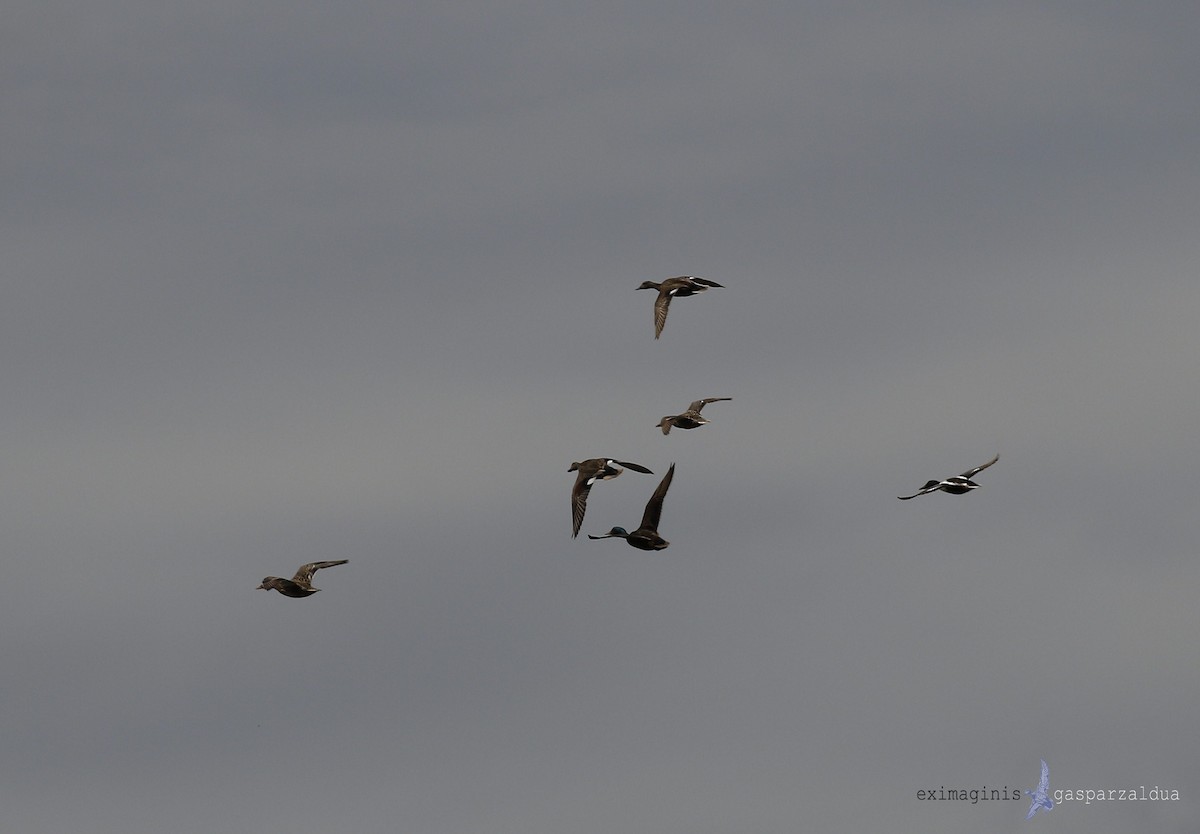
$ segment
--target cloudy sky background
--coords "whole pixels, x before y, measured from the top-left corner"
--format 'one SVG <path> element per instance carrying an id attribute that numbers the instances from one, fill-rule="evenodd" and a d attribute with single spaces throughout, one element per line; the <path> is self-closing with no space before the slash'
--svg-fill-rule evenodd
<path id="1" fill-rule="evenodd" d="M 0 318 L 0 499 L 5 577 L 0 587 L 0 818 L 6 831 L 572 834 L 875 831 L 1195 832 L 1200 825 L 1197 421 L 1200 416 L 1199 12 L 1194 3 L 578 3 L 283 3 L 20 2 L 8 10 L 0 40 L 0 218 L 4 284 Z M 649 465 L 592 491 L 584 533 L 635 525 L 660 475 L 678 463 L 660 527 L 672 547 L 656 554 L 570 536 L 570 461 L 604 454 Z M 918 802 L 922 788 L 1032 788 L 1044 757 L 1054 788 L 1174 787 L 1182 801 L 1064 805 L 1025 823 L 1027 802 Z M 635 286 L 690 272 L 726 286 L 674 305 L 661 342 L 653 341 L 652 297 Z M 317 574 L 321 594 L 302 601 L 254 590 L 261 577 L 333 557 L 350 564 Z M 976 494 L 895 499 L 1000 452 Z M 733 396 L 707 409 L 712 425 L 663 437 L 653 425 L 702 396 Z"/>

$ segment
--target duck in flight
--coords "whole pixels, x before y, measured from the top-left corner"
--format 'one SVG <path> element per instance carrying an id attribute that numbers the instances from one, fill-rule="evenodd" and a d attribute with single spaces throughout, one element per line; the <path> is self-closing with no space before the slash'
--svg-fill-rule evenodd
<path id="1" fill-rule="evenodd" d="M 651 281 L 644 281 L 637 289 L 653 289 L 659 291 L 654 305 L 655 321 L 655 339 L 659 338 L 664 327 L 672 298 L 696 295 L 714 287 L 721 288 L 724 286 L 714 281 L 694 276 L 678 276 L 659 283 Z"/>
<path id="2" fill-rule="evenodd" d="M 310 563 L 303 565 L 290 580 L 285 578 L 270 576 L 264 578 L 258 589 L 275 590 L 288 597 L 301 598 L 314 594 L 320 590 L 312 586 L 311 582 L 314 573 L 321 569 L 346 564 L 349 560 L 338 560 L 334 561 L 322 561 Z"/>
<path id="3" fill-rule="evenodd" d="M 591 488 L 596 481 L 616 478 L 625 470 L 620 467 L 647 474 L 653 474 L 651 470 L 638 464 L 605 458 L 598 458 L 572 463 L 568 472 L 579 471 L 571 492 L 573 523 L 573 539 L 579 533 L 586 509 L 586 501 Z"/>
<path id="4" fill-rule="evenodd" d="M 964 494 L 981 486 L 970 479 L 977 474 L 997 462 L 999 458 L 998 453 L 994 458 L 982 465 L 967 471 L 958 476 L 951 477 L 940 481 L 932 480 L 927 482 L 922 488 L 912 495 L 906 496 L 897 496 L 901 500 L 908 500 L 924 494 L 938 490 L 953 494 Z"/>
<path id="5" fill-rule="evenodd" d="M 728 397 L 714 397 L 699 400 L 692 402 L 686 411 L 677 415 L 664 416 L 658 425 L 664 435 L 669 434 L 672 427 L 687 430 L 694 429 L 711 421 L 701 415 L 701 411 L 706 404 L 721 401 L 728 401 L 733 399 Z"/>
<path id="6" fill-rule="evenodd" d="M 672 463 L 668 471 L 656 489 L 646 506 L 640 527 L 631 533 L 620 527 L 613 527 L 608 534 L 600 536 L 588 535 L 589 539 L 596 540 L 613 537 L 624 538 L 629 545 L 639 549 L 650 551 L 664 550 L 669 546 L 669 542 L 660 536 L 657 530 L 661 514 L 663 501 L 673 478 L 676 464 Z"/>
<path id="7" fill-rule="evenodd" d="M 1048 811 L 1054 807 L 1054 801 L 1049 797 L 1048 776 L 1048 767 L 1045 761 L 1041 759 L 1041 775 L 1039 783 L 1033 792 L 1025 789 L 1024 793 L 1033 799 L 1025 820 L 1029 820 L 1041 809 Z"/>

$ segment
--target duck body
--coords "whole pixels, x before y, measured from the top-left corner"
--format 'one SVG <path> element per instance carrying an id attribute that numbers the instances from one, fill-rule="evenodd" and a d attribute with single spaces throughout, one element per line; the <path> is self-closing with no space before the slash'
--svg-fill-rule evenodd
<path id="1" fill-rule="evenodd" d="M 961 495 L 980 487 L 979 484 L 967 478 L 959 477 L 952 477 L 944 480 L 936 485 L 936 489 L 950 494 Z"/>
<path id="2" fill-rule="evenodd" d="M 317 593 L 320 589 L 309 586 L 304 586 L 289 579 L 278 577 L 266 577 L 257 589 L 276 590 L 286 596 L 294 598 L 302 598 Z"/>
<path id="3" fill-rule="evenodd" d="M 604 536 L 588 536 L 592 539 L 597 539 L 615 537 L 624 539 L 627 544 L 638 549 L 648 551 L 656 551 L 666 549 L 670 543 L 659 535 L 657 531 L 640 529 L 630 533 L 620 527 L 614 527 Z"/>

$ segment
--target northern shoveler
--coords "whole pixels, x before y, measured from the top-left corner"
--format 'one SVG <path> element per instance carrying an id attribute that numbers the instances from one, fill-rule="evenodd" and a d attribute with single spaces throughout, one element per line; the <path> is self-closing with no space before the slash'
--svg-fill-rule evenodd
<path id="1" fill-rule="evenodd" d="M 967 471 L 958 476 L 951 477 L 940 481 L 934 480 L 928 481 L 922 488 L 912 495 L 906 496 L 897 496 L 901 500 L 908 500 L 924 494 L 938 490 L 953 494 L 963 494 L 980 487 L 971 478 L 998 461 L 998 453 L 994 458 L 982 465 Z"/>

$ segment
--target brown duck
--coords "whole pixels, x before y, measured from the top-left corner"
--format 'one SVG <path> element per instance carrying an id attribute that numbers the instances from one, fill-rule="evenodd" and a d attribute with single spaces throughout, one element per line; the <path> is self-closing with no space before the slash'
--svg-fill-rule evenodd
<path id="1" fill-rule="evenodd" d="M 732 399 L 728 397 L 707 398 L 692 402 L 686 411 L 677 415 L 664 416 L 658 425 L 664 435 L 669 434 L 672 427 L 687 430 L 696 428 L 711 421 L 701 415 L 701 411 L 706 404 L 721 401 L 728 401 Z"/>
<path id="2" fill-rule="evenodd" d="M 258 589 L 275 590 L 288 597 L 301 598 L 309 596 L 321 590 L 312 586 L 311 581 L 314 573 L 321 569 L 346 564 L 348 560 L 314 562 L 303 565 L 290 580 L 285 578 L 270 576 L 264 578 Z"/>
<path id="3" fill-rule="evenodd" d="M 659 283 L 648 281 L 643 282 L 637 289 L 653 289 L 659 291 L 654 305 L 655 323 L 655 339 L 659 338 L 664 327 L 672 298 L 695 295 L 704 292 L 713 287 L 722 288 L 721 284 L 710 280 L 693 276 L 678 276 Z"/>
<path id="4" fill-rule="evenodd" d="M 653 475 L 651 470 L 638 464 L 605 458 L 599 458 L 572 463 L 568 472 L 579 471 L 572 490 L 573 538 L 579 533 L 586 509 L 586 501 L 591 488 L 596 481 L 617 478 L 624 470 L 621 466 L 634 471 Z"/>

